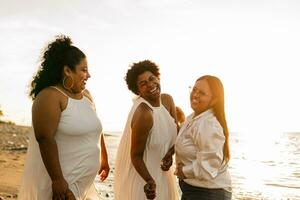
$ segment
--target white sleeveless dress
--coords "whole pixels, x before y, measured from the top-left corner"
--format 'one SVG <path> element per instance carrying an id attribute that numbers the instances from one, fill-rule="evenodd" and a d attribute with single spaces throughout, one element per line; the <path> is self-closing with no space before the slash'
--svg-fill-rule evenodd
<path id="1" fill-rule="evenodd" d="M 62 112 L 55 137 L 57 145 L 60 163 L 64 178 L 65 178 L 69 185 L 70 189 L 78 200 L 99 199 L 96 191 L 93 182 L 99 169 L 99 160 L 100 146 L 99 139 L 102 129 L 101 123 L 96 114 L 94 104 L 85 96 L 79 100 L 73 99 L 68 97 L 68 103 L 66 109 Z M 52 200 L 52 182 L 45 167 L 41 157 L 39 146 L 33 133 L 30 136 L 28 149 L 22 181 L 18 197 L 19 200 Z M 55 87 L 58 90 L 67 96 L 67 95 Z"/>
<path id="2" fill-rule="evenodd" d="M 148 136 L 146 146 L 143 157 L 144 161 L 149 172 L 156 182 L 156 200 L 178 200 L 178 192 L 176 186 L 175 176 L 173 174 L 174 170 L 171 168 L 167 171 L 162 171 L 160 167 L 162 159 L 170 148 L 174 145 L 177 136 L 176 125 L 173 118 L 171 117 L 169 113 L 162 104 L 158 107 L 154 107 L 141 97 L 138 97 L 134 102 L 134 104 L 129 114 L 124 132 L 123 133 L 118 149 L 116 158 L 115 169 L 114 192 L 115 200 L 146 200 L 146 197 L 143 188 L 146 183 L 137 172 L 132 164 L 130 156 L 131 138 L 131 121 L 136 109 L 141 103 L 145 103 L 152 109 L 153 115 L 153 126 Z"/>

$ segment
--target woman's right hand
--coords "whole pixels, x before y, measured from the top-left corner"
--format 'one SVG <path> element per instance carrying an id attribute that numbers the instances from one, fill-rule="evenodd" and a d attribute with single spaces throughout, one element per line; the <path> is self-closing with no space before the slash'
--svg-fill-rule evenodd
<path id="1" fill-rule="evenodd" d="M 147 182 L 144 187 L 144 191 L 148 200 L 149 199 L 151 200 L 155 198 L 156 196 L 156 185 L 154 180 L 151 180 Z"/>
<path id="2" fill-rule="evenodd" d="M 69 189 L 67 181 L 64 179 L 60 179 L 52 181 L 52 191 L 53 193 L 52 200 L 75 200 L 75 198 L 71 190 Z"/>

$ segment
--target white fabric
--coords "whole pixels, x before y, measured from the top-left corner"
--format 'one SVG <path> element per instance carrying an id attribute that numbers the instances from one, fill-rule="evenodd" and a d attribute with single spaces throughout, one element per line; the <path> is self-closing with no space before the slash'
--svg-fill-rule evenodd
<path id="1" fill-rule="evenodd" d="M 175 145 L 176 159 L 176 163 L 184 163 L 183 172 L 188 179 L 184 179 L 185 182 L 193 186 L 209 188 L 223 188 L 229 191 L 231 190 L 231 180 L 229 172 L 227 170 L 228 164 L 223 162 L 223 147 L 225 142 L 225 138 L 222 127 L 211 110 L 207 110 L 193 119 L 194 114 L 189 115 L 180 130 Z"/>
<path id="2" fill-rule="evenodd" d="M 99 158 L 100 148 L 99 139 L 102 128 L 101 123 L 96 114 L 93 103 L 86 97 L 84 97 L 80 100 L 68 98 L 68 103 L 66 109 L 62 112 L 55 137 L 58 149 L 59 159 L 64 178 L 65 178 L 69 185 L 69 187 L 74 194 L 77 200 L 84 200 L 91 199 L 90 196 L 97 196 L 96 191 L 94 187 L 93 182 L 99 169 Z M 47 172 L 41 157 L 39 146 L 35 138 L 34 134 L 31 134 L 29 144 L 23 177 L 19 194 L 19 200 L 52 200 L 52 183 L 50 177 Z M 97 198 L 92 198 L 96 200 Z"/>
<path id="3" fill-rule="evenodd" d="M 167 172 L 162 171 L 160 167 L 162 159 L 170 148 L 173 146 L 176 138 L 176 125 L 173 119 L 163 105 L 159 107 L 153 107 L 146 101 L 143 98 L 139 97 L 134 102 L 134 104 L 129 114 L 124 132 L 119 145 L 116 158 L 114 186 L 115 200 L 145 200 L 146 198 L 143 188 L 146 183 L 137 172 L 132 164 L 130 156 L 131 138 L 131 121 L 137 107 L 142 103 L 146 103 L 153 111 L 153 125 L 147 139 L 146 147 L 144 152 L 143 159 L 149 172 L 156 182 L 156 200 L 177 200 L 178 196 L 175 179 L 173 174 L 174 170 L 170 168 Z"/>

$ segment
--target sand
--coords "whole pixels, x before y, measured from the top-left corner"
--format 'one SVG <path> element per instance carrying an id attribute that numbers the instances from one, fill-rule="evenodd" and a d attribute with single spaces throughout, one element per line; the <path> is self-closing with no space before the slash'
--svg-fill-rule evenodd
<path id="1" fill-rule="evenodd" d="M 30 127 L 18 126 L 17 125 L 1 123 L 0 126 L 0 200 L 13 199 L 17 199 L 17 195 L 20 184 L 21 178 L 23 171 L 24 166 L 24 162 L 26 154 L 28 139 L 28 135 L 32 129 Z"/>

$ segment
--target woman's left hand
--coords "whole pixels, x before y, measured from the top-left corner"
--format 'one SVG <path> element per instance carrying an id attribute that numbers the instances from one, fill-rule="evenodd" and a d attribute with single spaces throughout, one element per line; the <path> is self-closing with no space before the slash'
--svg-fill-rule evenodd
<path id="1" fill-rule="evenodd" d="M 164 156 L 162 160 L 161 169 L 164 171 L 168 171 L 170 167 L 171 167 L 173 163 L 173 159 L 172 157 L 174 153 L 174 146 L 172 146 L 168 151 L 165 156 Z"/>
<path id="2" fill-rule="evenodd" d="M 178 163 L 176 167 L 176 170 L 174 174 L 181 180 L 186 179 L 186 177 L 183 172 L 182 169 L 184 165 L 183 163 Z"/>
<path id="3" fill-rule="evenodd" d="M 170 167 L 171 167 L 173 162 L 172 155 L 167 155 L 162 159 L 161 168 L 163 171 L 168 171 Z"/>
<path id="4" fill-rule="evenodd" d="M 110 169 L 108 162 L 104 162 L 106 161 L 102 162 L 101 163 L 100 168 L 98 172 L 99 178 L 100 176 L 100 181 L 102 182 L 108 177 Z"/>

